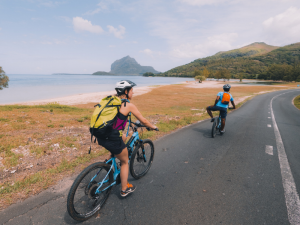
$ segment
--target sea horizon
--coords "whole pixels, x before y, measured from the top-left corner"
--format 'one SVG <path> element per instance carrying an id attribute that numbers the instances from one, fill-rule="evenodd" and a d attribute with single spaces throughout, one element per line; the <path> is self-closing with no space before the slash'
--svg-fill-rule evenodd
<path id="1" fill-rule="evenodd" d="M 194 80 L 193 78 L 171 77 L 146 77 L 134 75 L 91 75 L 87 74 L 83 75 L 79 74 L 65 74 L 61 75 L 55 74 L 7 74 L 10 80 L 9 83 L 9 87 L 0 91 L 0 104 L 10 104 L 21 103 L 38 100 L 43 100 L 79 94 L 98 92 L 110 91 L 114 90 L 116 82 L 123 80 L 130 80 L 136 83 L 138 87 L 142 87 L 156 85 L 163 85 L 180 83 Z"/>

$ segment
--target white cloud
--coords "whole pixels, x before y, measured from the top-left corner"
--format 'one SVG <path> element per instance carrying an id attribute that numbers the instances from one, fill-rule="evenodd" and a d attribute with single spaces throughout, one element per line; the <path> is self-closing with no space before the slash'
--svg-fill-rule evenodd
<path id="1" fill-rule="evenodd" d="M 2 29 L 3 28 L 0 28 L 0 32 Z"/>
<path id="2" fill-rule="evenodd" d="M 101 2 L 97 4 L 97 8 L 93 10 L 91 10 L 84 14 L 89 15 L 93 15 L 98 13 L 102 11 L 109 10 L 109 5 L 115 4 L 114 5 L 120 4 L 120 2 L 115 0 L 105 0 L 101 1 Z"/>
<path id="3" fill-rule="evenodd" d="M 115 37 L 122 39 L 123 39 L 123 35 L 125 34 L 125 29 L 126 31 L 125 27 L 124 27 L 120 25 L 119 26 L 119 30 L 118 28 L 114 28 L 114 27 L 110 25 L 106 26 L 108 27 L 110 33 L 113 33 Z"/>
<path id="4" fill-rule="evenodd" d="M 178 0 L 181 2 L 189 5 L 196 6 L 211 5 L 215 5 L 226 2 L 237 2 L 238 0 L 235 1 L 231 0 Z"/>
<path id="5" fill-rule="evenodd" d="M 114 48 L 117 46 L 115 45 L 110 45 L 107 47 Z"/>
<path id="6" fill-rule="evenodd" d="M 208 55 L 212 52 L 215 52 L 229 50 L 233 48 L 232 44 L 237 37 L 238 35 L 235 33 L 223 33 L 225 34 L 211 36 L 206 39 L 205 41 L 200 44 L 195 42 L 193 43 L 186 43 L 179 45 L 175 47 L 171 50 L 170 55 L 177 58 L 195 58 L 204 57 Z"/>
<path id="7" fill-rule="evenodd" d="M 153 51 L 149 49 L 145 49 L 141 51 L 139 51 L 148 55 L 152 55 L 153 53 Z"/>
<path id="8" fill-rule="evenodd" d="M 76 32 L 87 31 L 93 33 L 100 33 L 104 32 L 101 26 L 96 25 L 92 25 L 92 23 L 91 22 L 80 17 L 74 17 L 73 20 L 73 25 L 74 29 Z"/>
<path id="9" fill-rule="evenodd" d="M 300 40 L 300 7 L 299 9 L 295 7 L 291 7 L 285 11 L 284 12 L 273 17 L 271 17 L 263 22 L 264 32 L 266 33 L 264 33 L 268 40 L 269 40 L 274 44 L 289 44 L 295 42 L 299 42 Z"/>

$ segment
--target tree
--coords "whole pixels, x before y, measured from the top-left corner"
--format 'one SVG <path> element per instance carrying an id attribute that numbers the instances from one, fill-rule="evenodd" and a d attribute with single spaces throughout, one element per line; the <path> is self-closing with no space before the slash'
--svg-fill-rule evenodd
<path id="1" fill-rule="evenodd" d="M 2 88 L 7 88 L 8 86 L 8 82 L 9 80 L 8 75 L 7 77 L 3 69 L 2 68 L 1 66 L 0 68 L 0 90 L 4 89 Z"/>
<path id="2" fill-rule="evenodd" d="M 199 80 L 199 83 L 203 83 L 201 82 L 203 81 L 207 78 L 205 76 L 199 75 L 194 77 L 195 80 Z"/>
<path id="3" fill-rule="evenodd" d="M 194 77 L 199 76 L 201 76 L 201 71 L 197 69 L 195 69 L 194 72 Z"/>
<path id="4" fill-rule="evenodd" d="M 207 79 L 209 77 L 210 73 L 205 66 L 202 72 L 202 76 L 205 76 Z"/>
<path id="5" fill-rule="evenodd" d="M 217 70 L 219 71 L 216 71 L 215 76 L 215 78 L 219 81 L 220 78 L 221 80 L 222 76 L 221 70 Z"/>
<path id="6" fill-rule="evenodd" d="M 224 79 L 224 83 L 226 79 L 229 80 L 231 76 L 230 71 L 227 69 L 223 69 L 221 70 L 222 78 Z"/>
<path id="7" fill-rule="evenodd" d="M 242 82 L 243 76 L 243 75 L 244 74 L 240 73 L 239 72 L 238 77 L 240 81 L 241 82 Z"/>
<path id="8" fill-rule="evenodd" d="M 155 76 L 154 73 L 151 72 L 147 72 L 142 75 L 146 77 L 152 76 Z"/>

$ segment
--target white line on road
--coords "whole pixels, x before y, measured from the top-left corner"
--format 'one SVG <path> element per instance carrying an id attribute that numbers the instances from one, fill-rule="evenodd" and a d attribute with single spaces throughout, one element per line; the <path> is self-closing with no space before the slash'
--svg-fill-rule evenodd
<path id="1" fill-rule="evenodd" d="M 289 222 L 293 225 L 299 225 L 300 223 L 300 203 L 299 196 L 297 192 L 296 187 L 292 173 L 290 168 L 285 150 L 281 136 L 276 122 L 272 106 L 273 99 L 281 95 L 289 92 L 286 92 L 281 94 L 277 95 L 272 98 L 270 103 L 271 107 L 271 113 L 274 130 L 275 135 L 279 161 L 280 165 L 283 185 L 286 203 Z"/>
<path id="2" fill-rule="evenodd" d="M 266 145 L 265 152 L 270 155 L 273 155 L 273 146 Z"/>
<path id="3" fill-rule="evenodd" d="M 271 117 L 267 117 L 270 119 L 271 119 Z"/>
<path id="4" fill-rule="evenodd" d="M 269 127 L 271 127 L 271 124 L 266 125 Z"/>

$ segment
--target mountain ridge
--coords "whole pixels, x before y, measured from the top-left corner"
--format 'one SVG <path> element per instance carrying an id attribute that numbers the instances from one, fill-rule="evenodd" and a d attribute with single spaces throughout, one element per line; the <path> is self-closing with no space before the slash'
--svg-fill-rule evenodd
<path id="1" fill-rule="evenodd" d="M 256 78 L 260 74 L 264 73 L 268 68 L 270 66 L 275 63 L 278 64 L 286 64 L 290 65 L 299 60 L 300 56 L 300 42 L 281 47 L 268 45 L 263 42 L 256 42 L 242 47 L 238 49 L 235 49 L 223 52 L 219 52 L 214 55 L 203 58 L 197 59 L 188 64 L 176 67 L 167 71 L 163 73 L 159 74 L 159 76 L 172 76 L 193 77 L 195 69 L 202 70 L 206 67 L 212 75 L 217 71 L 223 69 L 228 69 L 231 74 L 231 77 L 235 77 L 241 74 L 246 78 Z"/>

